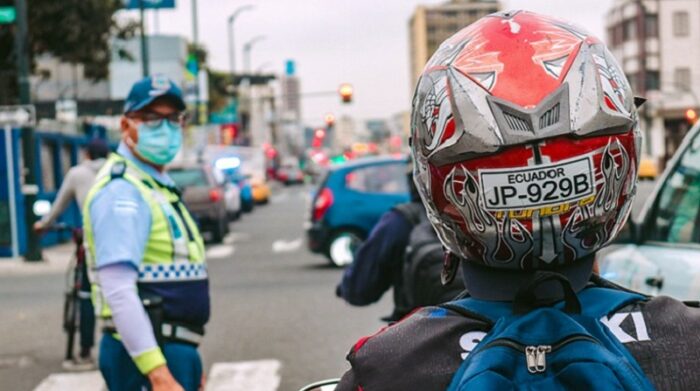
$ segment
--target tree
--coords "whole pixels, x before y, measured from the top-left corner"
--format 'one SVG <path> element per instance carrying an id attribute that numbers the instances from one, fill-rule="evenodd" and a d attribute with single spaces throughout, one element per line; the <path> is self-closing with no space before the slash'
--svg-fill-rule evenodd
<path id="1" fill-rule="evenodd" d="M 43 54 L 49 54 L 64 62 L 83 65 L 86 77 L 93 80 L 107 79 L 110 59 L 110 41 L 113 35 L 129 36 L 135 31 L 133 23 L 118 25 L 113 14 L 123 6 L 123 2 L 119 0 L 32 0 L 27 2 L 30 62 L 34 70 L 34 57 Z M 0 70 L 0 99 L 0 103 L 5 104 L 14 102 L 17 96 L 16 75 L 16 60 L 14 52 L 14 25 L 0 27 Z M 0 5 L 14 5 L 14 0 L 0 0 Z"/>

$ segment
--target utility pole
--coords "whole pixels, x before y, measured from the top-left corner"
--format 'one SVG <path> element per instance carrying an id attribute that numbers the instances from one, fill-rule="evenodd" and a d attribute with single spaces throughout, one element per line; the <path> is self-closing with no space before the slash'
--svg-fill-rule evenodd
<path id="1" fill-rule="evenodd" d="M 145 29 L 145 11 L 144 0 L 139 0 L 140 26 L 140 36 L 142 68 L 142 74 L 144 78 L 150 74 L 149 69 L 149 57 L 148 44 Z"/>
<path id="2" fill-rule="evenodd" d="M 233 78 L 235 71 L 235 55 L 234 32 L 233 27 L 235 20 L 240 13 L 247 10 L 252 10 L 254 7 L 251 5 L 244 5 L 235 10 L 228 18 L 229 36 L 229 50 L 230 72 Z"/>
<path id="3" fill-rule="evenodd" d="M 15 0 L 16 12 L 16 22 L 15 47 L 17 57 L 17 66 L 20 104 L 30 104 L 30 91 L 29 70 L 28 47 L 27 4 L 25 0 Z"/>
<path id="4" fill-rule="evenodd" d="M 30 126 L 22 129 L 22 146 L 26 173 L 22 190 L 24 197 L 24 213 L 26 225 L 27 241 L 27 248 L 25 254 L 25 261 L 42 261 L 42 256 L 39 237 L 33 228 L 36 218 L 33 212 L 33 205 L 37 198 L 38 188 L 36 184 L 37 173 L 34 163 L 35 157 L 34 128 Z M 17 67 L 20 104 L 27 105 L 31 103 L 29 76 L 28 38 L 27 5 L 26 0 L 15 0 L 15 4 L 17 13 L 15 39 L 15 46 L 17 61 Z"/>

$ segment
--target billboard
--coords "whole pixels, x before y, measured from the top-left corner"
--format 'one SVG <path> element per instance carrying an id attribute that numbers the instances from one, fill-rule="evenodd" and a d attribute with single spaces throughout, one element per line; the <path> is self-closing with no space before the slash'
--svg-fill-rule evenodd
<path id="1" fill-rule="evenodd" d="M 166 8 L 171 9 L 175 8 L 175 0 L 123 0 L 125 9 L 140 9 L 140 3 L 143 2 L 143 9 L 164 9 Z"/>

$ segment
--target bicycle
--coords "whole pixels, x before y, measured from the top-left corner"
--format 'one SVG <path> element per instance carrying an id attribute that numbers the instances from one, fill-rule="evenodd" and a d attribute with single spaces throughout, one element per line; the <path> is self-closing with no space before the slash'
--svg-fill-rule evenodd
<path id="1" fill-rule="evenodd" d="M 65 355 L 65 362 L 74 362 L 76 358 L 74 354 L 75 335 L 80 326 L 80 322 L 79 318 L 81 302 L 87 292 L 82 291 L 85 276 L 83 274 L 86 269 L 85 261 L 86 263 L 85 249 L 83 243 L 83 232 L 81 228 L 74 227 L 61 223 L 49 227 L 46 231 L 70 231 L 72 236 L 72 240 L 75 245 L 75 251 L 68 267 L 65 278 L 66 288 L 64 293 L 63 316 L 63 329 L 67 336 Z"/>

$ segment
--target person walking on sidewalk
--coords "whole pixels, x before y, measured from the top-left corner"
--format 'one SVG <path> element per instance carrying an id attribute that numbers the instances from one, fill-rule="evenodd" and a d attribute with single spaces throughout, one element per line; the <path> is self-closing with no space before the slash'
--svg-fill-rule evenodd
<path id="1" fill-rule="evenodd" d="M 87 256 L 93 284 L 93 297 L 104 325 L 98 365 L 110 391 L 151 390 L 198 390 L 203 382 L 201 359 L 197 350 L 210 314 L 209 288 L 203 241 L 195 222 L 182 202 L 175 184 L 164 172 L 164 166 L 172 161 L 181 148 L 185 106 L 180 89 L 167 77 L 156 75 L 136 82 L 127 97 L 121 124 L 122 140 L 115 154 L 111 155 L 100 172 L 85 202 L 84 221 Z"/>
<path id="2" fill-rule="evenodd" d="M 51 209 L 48 214 L 34 224 L 34 230 L 38 232 L 44 231 L 52 225 L 71 203 L 74 199 L 81 211 L 88 192 L 92 186 L 98 171 L 104 164 L 109 151 L 107 143 L 101 139 L 91 139 L 86 148 L 86 160 L 70 169 L 66 174 Z M 68 370 L 89 370 L 95 367 L 94 359 L 91 354 L 92 347 L 94 346 L 95 320 L 94 308 L 90 299 L 90 287 L 85 263 L 83 263 L 81 272 L 82 278 L 79 295 L 80 299 L 79 313 L 80 319 L 79 323 L 80 345 L 79 355 L 71 361 L 64 362 L 64 368 Z"/>

